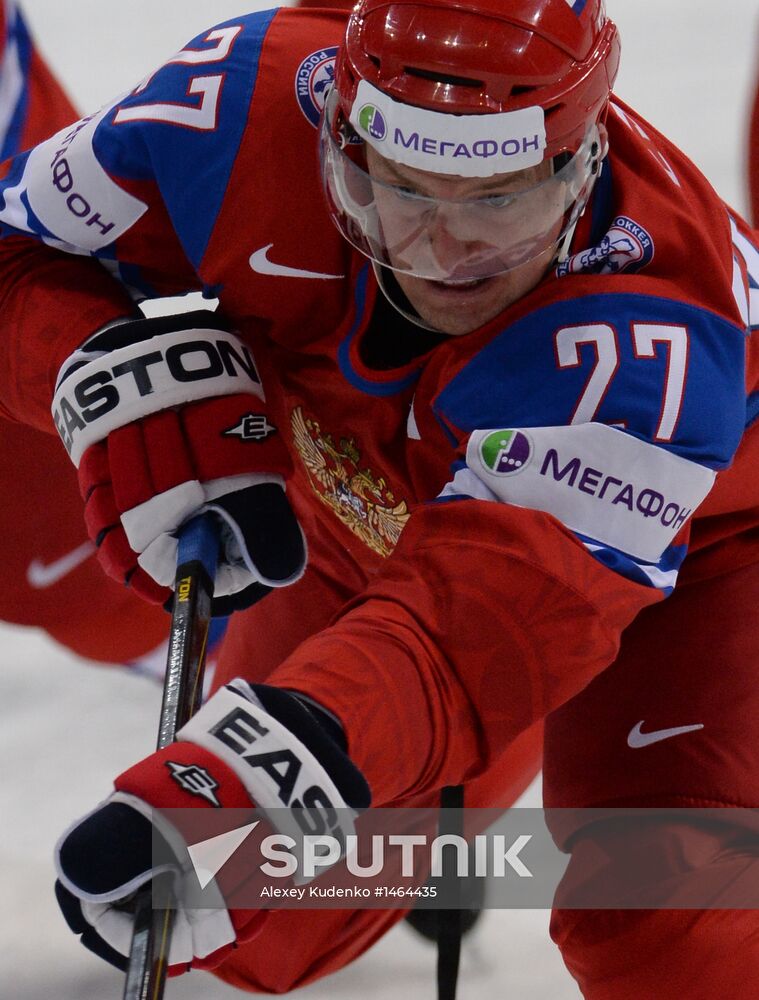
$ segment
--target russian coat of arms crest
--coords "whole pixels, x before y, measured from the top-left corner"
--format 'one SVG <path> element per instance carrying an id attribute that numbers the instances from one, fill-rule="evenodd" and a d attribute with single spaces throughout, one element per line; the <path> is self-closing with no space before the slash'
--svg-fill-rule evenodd
<path id="1" fill-rule="evenodd" d="M 361 455 L 355 438 L 341 437 L 336 443 L 332 434 L 324 432 L 317 421 L 305 415 L 299 406 L 292 411 L 291 422 L 295 445 L 307 471 L 311 485 L 321 501 L 369 547 L 382 556 L 387 556 L 393 551 L 409 516 L 408 504 L 403 500 L 398 502 L 382 476 L 376 476 L 370 468 L 361 468 Z"/>

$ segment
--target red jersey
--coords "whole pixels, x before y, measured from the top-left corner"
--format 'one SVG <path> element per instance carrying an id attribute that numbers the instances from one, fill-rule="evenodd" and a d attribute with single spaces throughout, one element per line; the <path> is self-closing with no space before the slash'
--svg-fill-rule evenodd
<path id="1" fill-rule="evenodd" d="M 311 632 L 293 620 L 290 637 L 266 653 L 271 682 L 302 691 L 334 712 L 346 728 L 352 757 L 368 778 L 378 805 L 484 774 L 520 733 L 578 693 L 617 656 L 623 628 L 680 584 L 756 561 L 758 364 L 759 254 L 752 232 L 727 209 L 688 158 L 618 101 L 609 113 L 610 154 L 566 258 L 535 289 L 480 330 L 458 338 L 435 337 L 404 320 L 384 301 L 371 268 L 332 227 L 321 190 L 316 127 L 345 18 L 337 13 L 277 9 L 229 21 L 196 39 L 125 98 L 4 165 L 2 185 L 4 230 L 1 394 L 6 412 L 47 427 L 52 382 L 64 358 L 101 324 L 131 309 L 133 299 L 199 289 L 213 297 L 254 349 L 275 424 L 291 446 L 297 469 L 288 493 L 310 541 L 312 569 L 342 601 L 331 624 Z M 233 666 L 242 676 L 260 671 L 242 660 Z"/>

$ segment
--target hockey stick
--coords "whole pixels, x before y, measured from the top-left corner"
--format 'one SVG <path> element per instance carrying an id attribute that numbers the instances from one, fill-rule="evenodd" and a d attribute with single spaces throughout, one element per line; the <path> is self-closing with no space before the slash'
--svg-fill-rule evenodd
<path id="1" fill-rule="evenodd" d="M 202 692 L 203 674 L 218 546 L 217 528 L 212 515 L 205 514 L 195 518 L 184 527 L 179 538 L 174 607 L 170 629 L 166 669 L 157 743 L 157 749 L 161 749 L 175 740 L 176 733 L 199 708 Z M 174 917 L 170 887 L 164 882 L 161 891 L 165 904 L 154 907 L 154 895 L 158 886 L 147 885 L 137 896 L 132 940 L 122 1000 L 159 1000 L 163 997 Z"/>

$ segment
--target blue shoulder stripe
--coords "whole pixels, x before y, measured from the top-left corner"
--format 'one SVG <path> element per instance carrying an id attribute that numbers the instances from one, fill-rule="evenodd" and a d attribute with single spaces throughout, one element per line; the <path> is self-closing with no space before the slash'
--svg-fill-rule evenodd
<path id="1" fill-rule="evenodd" d="M 565 426 L 573 422 L 583 400 L 584 419 L 623 427 L 631 435 L 656 444 L 681 457 L 716 470 L 730 465 L 746 424 L 745 365 L 745 330 L 712 312 L 680 301 L 637 293 L 605 293 L 556 302 L 532 312 L 508 326 L 455 375 L 434 401 L 434 410 L 442 427 L 447 423 L 466 433 L 485 428 Z M 561 355 L 559 346 L 573 345 L 571 357 Z M 663 413 L 670 413 L 666 432 Z M 604 363 L 598 361 L 603 347 Z"/>
<path id="2" fill-rule="evenodd" d="M 28 110 L 29 95 L 28 82 L 32 53 L 32 42 L 26 25 L 18 9 L 9 7 L 8 12 L 11 16 L 6 27 L 6 37 L 2 57 L 3 63 L 1 71 L 3 100 L 4 107 L 0 108 L 0 158 L 4 159 L 19 152 L 21 136 Z"/>
<path id="3" fill-rule="evenodd" d="M 98 127 L 93 144 L 98 160 L 112 176 L 156 181 L 186 255 L 195 268 L 199 267 L 218 216 L 246 125 L 264 38 L 277 9 L 247 15 L 227 22 L 195 38 L 183 51 L 189 58 L 181 62 L 181 53 L 154 73 L 148 83 L 121 101 Z M 209 52 L 207 62 L 194 53 Z M 237 25 L 241 30 L 233 38 L 230 30 Z M 223 60 L 218 56 L 229 49 Z"/>

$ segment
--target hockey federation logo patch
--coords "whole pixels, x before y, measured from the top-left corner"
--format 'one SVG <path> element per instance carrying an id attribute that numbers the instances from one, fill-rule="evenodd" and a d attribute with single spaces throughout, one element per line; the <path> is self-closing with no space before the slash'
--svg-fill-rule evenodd
<path id="1" fill-rule="evenodd" d="M 223 431 L 221 436 L 233 436 L 238 437 L 243 441 L 261 442 L 276 432 L 277 428 L 269 423 L 265 414 L 248 413 L 242 416 L 236 425 Z"/>
<path id="2" fill-rule="evenodd" d="M 215 794 L 215 790 L 220 786 L 205 768 L 195 765 L 185 765 L 167 760 L 166 765 L 169 769 L 172 777 L 180 786 L 184 790 L 190 793 L 204 798 L 216 808 L 221 808 L 221 804 Z"/>
<path id="3" fill-rule="evenodd" d="M 613 274 L 624 271 L 633 272 L 639 271 L 651 261 L 654 255 L 654 242 L 647 230 L 628 217 L 619 215 L 614 220 L 610 228 L 597 245 L 572 256 L 557 266 L 557 277 L 580 273 Z"/>
<path id="4" fill-rule="evenodd" d="M 499 430 L 488 435 L 480 444 L 480 455 L 485 466 L 493 473 L 500 476 L 507 476 L 514 475 L 520 472 L 529 464 L 532 454 L 532 445 L 526 434 L 517 430 Z"/>
<path id="5" fill-rule="evenodd" d="M 334 80 L 336 54 L 338 50 L 336 45 L 313 52 L 302 61 L 296 73 L 295 84 L 295 92 L 298 103 L 304 115 L 313 126 L 317 128 L 325 102 L 327 93 Z"/>

